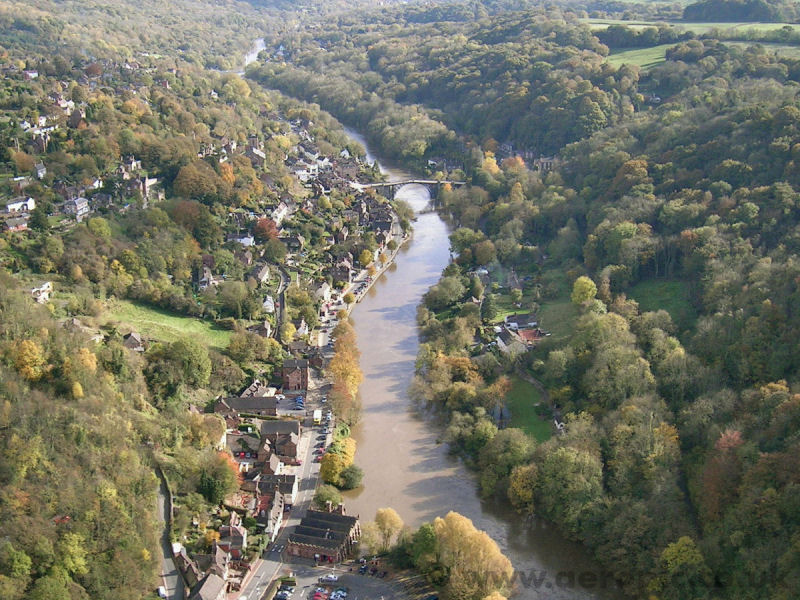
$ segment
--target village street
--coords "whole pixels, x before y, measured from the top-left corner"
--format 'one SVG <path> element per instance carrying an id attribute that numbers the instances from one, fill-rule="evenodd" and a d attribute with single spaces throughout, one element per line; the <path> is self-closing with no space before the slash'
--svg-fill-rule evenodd
<path id="1" fill-rule="evenodd" d="M 292 571 L 292 566 L 284 563 L 285 551 L 290 533 L 299 522 L 311 504 L 319 480 L 319 463 L 315 461 L 314 447 L 316 439 L 326 426 L 313 426 L 311 416 L 313 408 L 320 408 L 326 410 L 327 405 L 322 403 L 321 399 L 325 392 L 327 381 L 312 375 L 309 378 L 309 386 L 306 398 L 309 410 L 304 423 L 304 429 L 298 450 L 298 456 L 303 464 L 291 468 L 300 478 L 297 498 L 291 510 L 286 514 L 283 526 L 276 540 L 268 546 L 261 559 L 258 560 L 252 574 L 241 591 L 227 595 L 230 600 L 257 600 L 261 598 L 272 580 L 279 576 L 286 575 Z M 329 436 L 325 446 L 331 441 Z"/>

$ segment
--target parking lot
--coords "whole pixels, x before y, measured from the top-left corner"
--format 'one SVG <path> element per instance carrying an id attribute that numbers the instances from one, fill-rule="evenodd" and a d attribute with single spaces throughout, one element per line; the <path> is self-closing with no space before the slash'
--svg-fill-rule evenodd
<path id="1" fill-rule="evenodd" d="M 297 570 L 293 573 L 297 583 L 290 596 L 282 595 L 275 600 L 404 600 L 408 598 L 402 587 L 392 580 L 370 575 L 369 571 L 365 574 L 359 574 L 359 564 L 338 566 L 334 569 L 327 567 L 296 566 Z"/>

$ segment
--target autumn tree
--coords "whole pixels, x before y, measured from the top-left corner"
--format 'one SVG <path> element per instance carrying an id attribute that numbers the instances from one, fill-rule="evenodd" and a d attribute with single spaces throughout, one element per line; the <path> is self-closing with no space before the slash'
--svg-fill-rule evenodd
<path id="1" fill-rule="evenodd" d="M 383 551 L 388 550 L 391 546 L 393 541 L 402 530 L 404 523 L 399 514 L 393 508 L 381 508 L 376 511 L 375 520 L 374 520 L 380 536 L 380 546 Z"/>
<path id="2" fill-rule="evenodd" d="M 275 221 L 269 218 L 260 218 L 257 222 L 253 229 L 253 237 L 259 242 L 263 243 L 272 240 L 276 240 L 279 234 L 277 225 L 276 225 Z"/>
<path id="3" fill-rule="evenodd" d="M 589 278 L 585 276 L 580 276 L 574 281 L 571 297 L 572 302 L 575 304 L 582 304 L 596 297 L 597 291 L 596 284 Z"/>
<path id="4" fill-rule="evenodd" d="M 20 341 L 16 345 L 14 353 L 14 365 L 18 372 L 26 379 L 30 381 L 36 381 L 42 377 L 45 367 L 44 351 L 37 341 L 28 339 Z"/>
<path id="5" fill-rule="evenodd" d="M 470 519 L 451 511 L 444 518 L 438 517 L 434 520 L 433 525 L 436 536 L 440 562 L 449 570 L 448 592 L 462 594 L 473 600 L 479 600 L 495 591 L 503 592 L 511 580 L 513 568 L 509 560 L 503 555 L 495 542 L 483 531 L 477 530 Z"/>

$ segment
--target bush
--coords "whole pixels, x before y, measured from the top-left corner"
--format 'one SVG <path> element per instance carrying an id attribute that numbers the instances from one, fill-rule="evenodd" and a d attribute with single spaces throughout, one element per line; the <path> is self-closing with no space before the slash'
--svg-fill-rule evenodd
<path id="1" fill-rule="evenodd" d="M 333 506 L 338 506 L 342 501 L 342 494 L 334 486 L 328 485 L 320 485 L 318 488 L 313 497 L 313 502 L 315 506 L 321 510 L 325 509 L 328 501 L 330 501 Z"/>
<path id="2" fill-rule="evenodd" d="M 360 486 L 363 478 L 363 470 L 355 464 L 352 464 L 341 470 L 339 487 L 344 490 L 349 490 L 354 489 Z"/>

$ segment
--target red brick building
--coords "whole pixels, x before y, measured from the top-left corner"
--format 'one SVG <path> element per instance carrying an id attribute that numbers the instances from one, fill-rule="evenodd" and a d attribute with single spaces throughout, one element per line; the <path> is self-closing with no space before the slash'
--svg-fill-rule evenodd
<path id="1" fill-rule="evenodd" d="M 284 391 L 295 391 L 306 390 L 308 387 L 308 370 L 309 368 L 308 361 L 304 359 L 289 359 L 284 361 L 281 371 L 282 383 Z"/>

